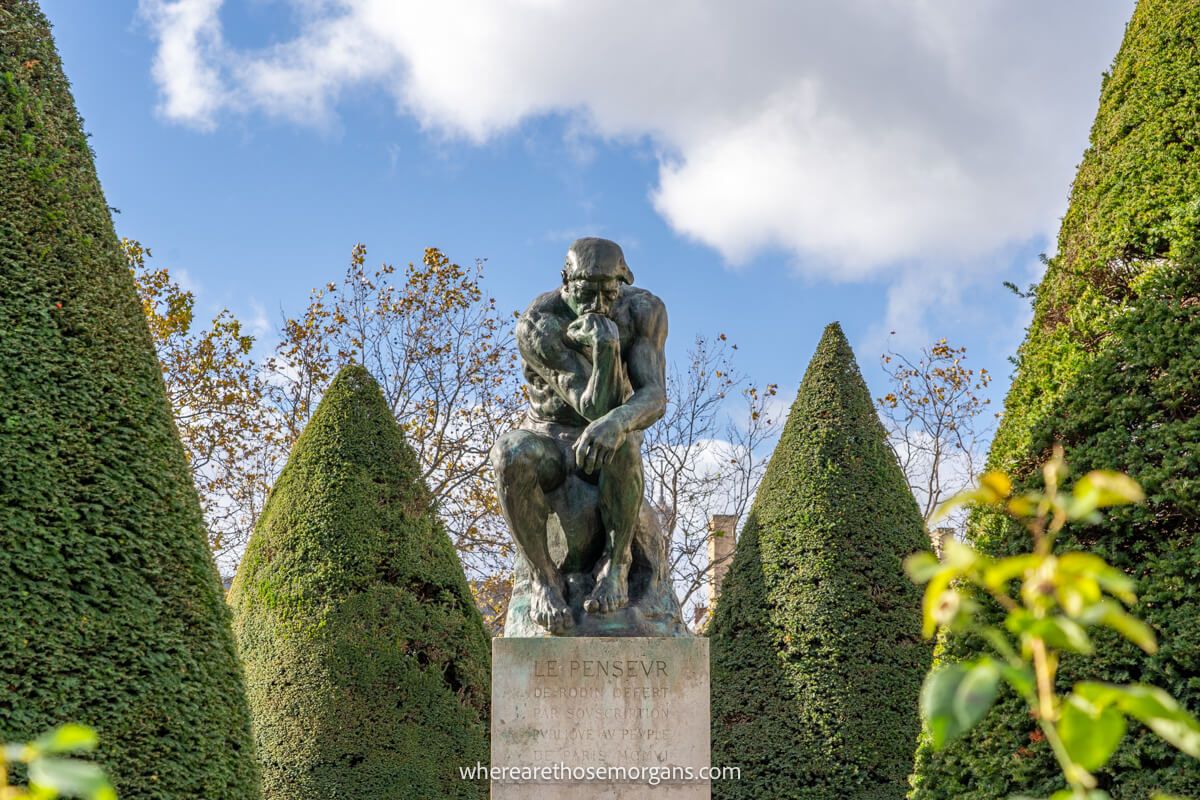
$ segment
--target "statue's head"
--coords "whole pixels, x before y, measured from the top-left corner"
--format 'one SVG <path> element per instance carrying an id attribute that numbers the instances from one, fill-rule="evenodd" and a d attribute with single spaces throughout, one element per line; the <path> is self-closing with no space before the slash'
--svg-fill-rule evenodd
<path id="1" fill-rule="evenodd" d="M 628 285 L 633 283 L 633 275 L 625 261 L 623 253 L 619 245 L 609 240 L 595 237 L 584 237 L 576 240 L 569 249 L 562 272 L 563 285 L 562 297 L 575 314 L 598 313 L 607 316 L 618 297 L 621 283 Z"/>

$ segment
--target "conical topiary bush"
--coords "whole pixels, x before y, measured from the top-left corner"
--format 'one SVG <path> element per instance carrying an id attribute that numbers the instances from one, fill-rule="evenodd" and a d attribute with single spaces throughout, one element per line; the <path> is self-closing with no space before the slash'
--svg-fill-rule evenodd
<path id="1" fill-rule="evenodd" d="M 1114 511 L 1101 525 L 1068 527 L 1057 543 L 1060 550 L 1090 549 L 1136 578 L 1141 603 L 1133 610 L 1159 632 L 1160 652 L 1151 657 L 1103 630 L 1095 633 L 1096 655 L 1063 659 L 1059 685 L 1065 689 L 1081 678 L 1151 683 L 1164 688 L 1194 713 L 1200 712 L 1200 482 L 1200 314 L 1200 264 L 1196 259 L 1200 222 L 1200 4 L 1186 0 L 1140 0 L 1101 92 L 1099 108 L 1059 234 L 1058 248 L 1036 293 L 1034 318 L 1019 352 L 1018 367 L 989 457 L 989 467 L 1013 474 L 1018 491 L 1040 484 L 1037 467 L 1060 441 L 1075 475 L 1099 468 L 1127 471 L 1146 488 L 1147 504 Z M 1008 692 L 974 732 L 937 754 L 923 744 L 918 753 L 912 796 L 918 800 L 990 800 L 1014 795 L 1047 796 L 1065 785 L 1049 748 L 1022 701 Z M 1185 796 L 1200 795 L 1200 763 L 1181 754 L 1142 727 L 1134 725 L 1098 781 L 1117 800 L 1146 800 L 1158 791 Z M 995 515 L 976 514 L 970 531 L 976 545 L 991 554 L 1030 549 L 1028 535 Z M 938 658 L 970 658 L 983 650 L 980 641 L 947 640 Z"/>
<path id="2" fill-rule="evenodd" d="M 201 512 L 131 276 L 121 252 L 47 21 L 31 0 L 0 0 L 0 537 L 0 741 L 26 740 L 61 722 L 76 721 L 98 728 L 102 742 L 98 758 L 111 774 L 122 798 L 176 800 L 258 797 L 246 703 L 218 575 L 210 557 Z"/>
<path id="3" fill-rule="evenodd" d="M 416 458 L 391 414 L 378 385 L 363 367 L 346 366 L 332 382 L 269 496 L 230 592 L 263 775 L 264 797 L 273 800 L 324 800 L 328 798 L 483 798 L 488 786 L 461 780 L 458 768 L 488 761 L 489 645 L 462 568 L 422 479 Z"/>
<path id="4" fill-rule="evenodd" d="M 849 345 L 838 324 L 828 326 L 804 378 L 741 535 L 711 623 L 713 750 L 714 764 L 740 766 L 743 779 L 715 784 L 713 797 L 764 800 L 899 800 L 904 797 L 919 726 L 917 697 L 931 658 L 931 647 L 921 639 L 920 594 L 903 574 L 902 561 L 909 553 L 929 548 L 921 516 L 879 421 Z"/>

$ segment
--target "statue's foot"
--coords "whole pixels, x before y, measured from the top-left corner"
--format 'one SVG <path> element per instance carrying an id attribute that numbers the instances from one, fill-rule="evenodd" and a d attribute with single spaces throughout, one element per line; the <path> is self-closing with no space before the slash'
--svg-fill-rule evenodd
<path id="1" fill-rule="evenodd" d="M 535 623 L 555 634 L 562 633 L 574 622 L 570 608 L 564 599 L 561 590 L 556 586 L 534 579 L 532 583 L 530 605 L 530 616 Z"/>
<path id="2" fill-rule="evenodd" d="M 607 613 L 625 607 L 628 603 L 628 564 L 614 564 L 610 559 L 606 558 L 597 573 L 595 586 L 584 604 L 584 610 L 590 613 Z"/>

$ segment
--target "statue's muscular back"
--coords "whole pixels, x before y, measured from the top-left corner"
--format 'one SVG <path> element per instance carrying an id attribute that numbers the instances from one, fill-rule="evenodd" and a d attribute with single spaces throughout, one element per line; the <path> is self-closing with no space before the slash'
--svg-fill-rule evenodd
<path id="1" fill-rule="evenodd" d="M 531 415 L 534 419 L 582 428 L 590 422 L 552 387 L 547 377 L 547 369 L 562 371 L 582 366 L 590 369 L 592 354 L 569 340 L 565 330 L 577 317 L 563 300 L 560 290 L 555 289 L 537 296 L 518 321 L 516 332 L 518 346 L 525 362 L 524 372 L 529 388 Z M 621 285 L 619 296 L 609 315 L 618 328 L 624 386 L 622 400 L 627 399 L 633 391 L 625 368 L 632 345 L 660 318 L 665 317 L 665 307 L 658 297 L 639 287 Z"/>

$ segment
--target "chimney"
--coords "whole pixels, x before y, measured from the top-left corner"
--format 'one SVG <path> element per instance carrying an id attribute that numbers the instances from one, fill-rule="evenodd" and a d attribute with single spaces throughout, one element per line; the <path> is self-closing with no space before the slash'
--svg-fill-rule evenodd
<path id="1" fill-rule="evenodd" d="M 931 536 L 932 544 L 936 555 L 941 558 L 943 551 L 945 542 L 955 537 L 955 528 L 951 527 L 939 527 L 934 530 Z"/>
<path id="2" fill-rule="evenodd" d="M 710 535 L 708 541 L 708 549 L 710 589 L 709 607 L 714 605 L 719 594 L 721 583 L 729 568 L 735 547 L 737 517 L 733 515 L 712 515 L 709 525 Z"/>

